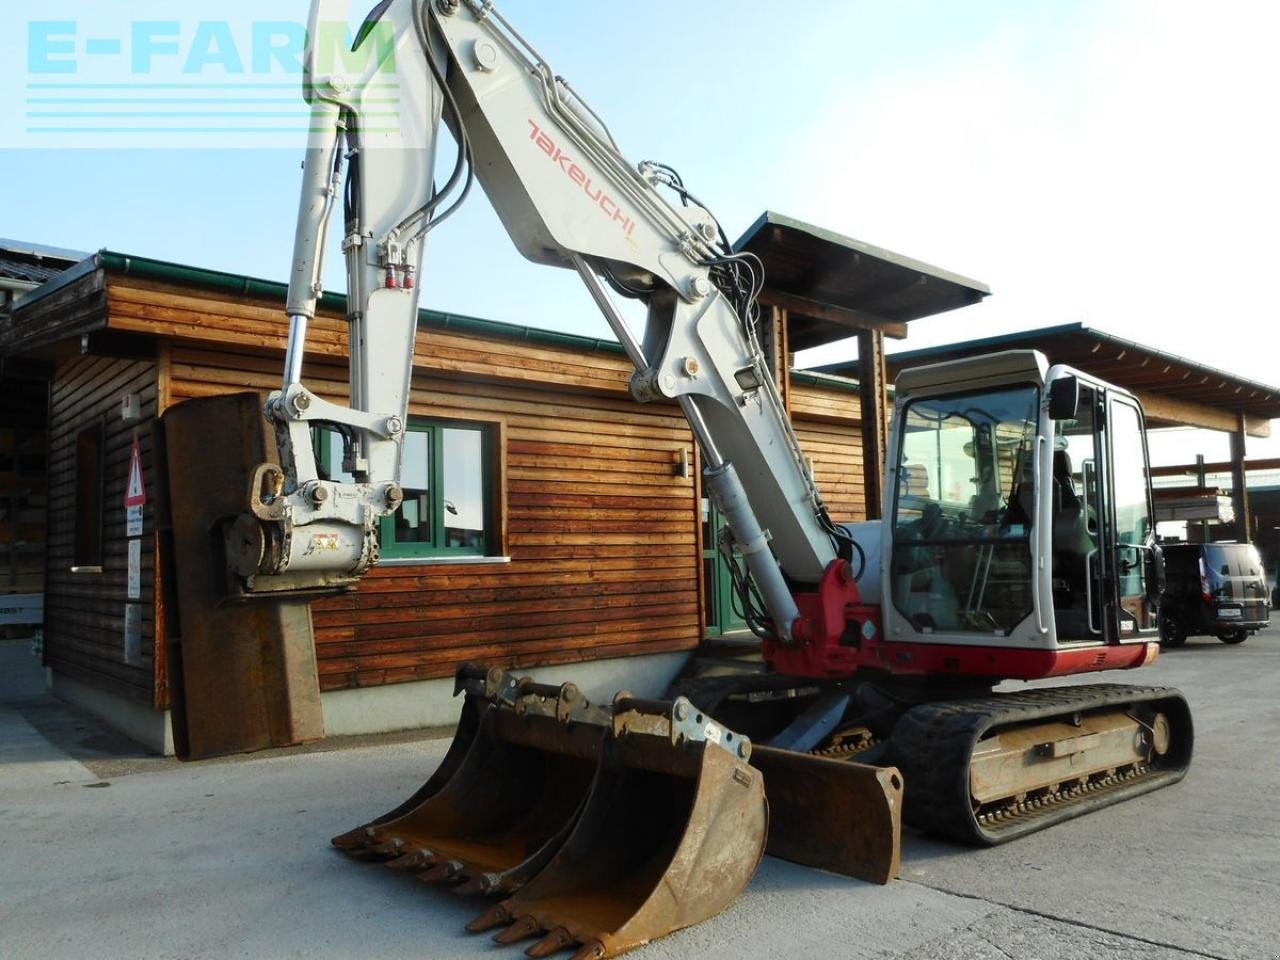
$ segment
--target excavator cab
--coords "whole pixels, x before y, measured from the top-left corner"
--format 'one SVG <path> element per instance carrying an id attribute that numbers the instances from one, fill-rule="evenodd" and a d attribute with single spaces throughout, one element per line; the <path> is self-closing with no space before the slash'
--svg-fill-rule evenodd
<path id="1" fill-rule="evenodd" d="M 976 644 L 1047 651 L 1083 644 L 1147 644 L 1156 636 L 1161 573 L 1148 476 L 1145 430 L 1140 405 L 1129 393 L 1064 366 L 1050 366 L 1039 352 L 1017 351 L 908 370 L 900 376 L 890 471 L 883 606 L 887 643 Z"/>

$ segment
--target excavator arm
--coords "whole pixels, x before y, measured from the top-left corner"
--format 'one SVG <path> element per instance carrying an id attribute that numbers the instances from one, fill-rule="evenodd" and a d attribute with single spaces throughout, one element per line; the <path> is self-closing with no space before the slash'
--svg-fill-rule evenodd
<path id="1" fill-rule="evenodd" d="M 401 504 L 400 470 L 423 259 L 428 235 L 466 196 L 472 177 L 479 181 L 519 251 L 531 261 L 576 271 L 636 368 L 630 391 L 641 402 L 675 400 L 701 448 L 707 490 L 721 509 L 762 599 L 772 636 L 789 643 L 801 617 L 792 590 L 818 584 L 837 557 L 843 533 L 828 518 L 757 338 L 755 298 L 763 278 L 758 260 L 733 252 L 716 220 L 663 164 L 629 162 L 598 115 L 490 3 L 479 0 L 389 0 L 377 6 L 359 34 L 355 54 L 367 47 L 361 74 L 337 72 L 319 43 L 309 49 L 306 80 L 312 115 L 287 308 L 290 332 L 283 384 L 266 405 L 280 451 L 280 466 L 264 465 L 255 475 L 250 499 L 253 518 L 237 525 L 229 554 L 249 593 L 293 590 L 355 579 L 377 560 L 376 521 Z M 339 203 L 343 206 L 350 331 L 350 407 L 325 402 L 301 382 L 307 330 L 317 306 L 326 231 Z M 321 424 L 343 437 L 345 483 L 324 477 L 313 454 L 312 430 Z M 442 121 L 459 147 L 453 173 L 443 185 L 432 179 Z M 345 21 L 344 0 L 315 0 L 311 15 L 311 37 L 324 36 L 326 21 Z M 608 288 L 647 304 L 644 337 L 632 333 Z M 385 122 L 387 90 L 398 96 L 398 118 Z"/>

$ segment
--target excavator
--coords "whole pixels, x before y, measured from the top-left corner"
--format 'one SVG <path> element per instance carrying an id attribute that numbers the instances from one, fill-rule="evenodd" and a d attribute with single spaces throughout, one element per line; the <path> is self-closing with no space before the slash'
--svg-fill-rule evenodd
<path id="1" fill-rule="evenodd" d="M 461 720 L 445 759 L 418 791 L 387 813 L 333 838 L 338 849 L 491 900 L 471 926 L 507 944 L 538 935 L 530 957 L 572 948 L 578 960 L 613 956 L 720 912 L 743 890 L 765 852 L 880 883 L 897 874 L 901 822 L 959 842 L 992 846 L 1178 781 L 1189 767 L 1194 732 L 1186 699 L 1171 687 L 1090 683 L 998 685 L 1145 666 L 1156 658 L 1162 565 L 1154 534 L 1143 412 L 1130 393 L 1026 350 L 909 369 L 897 378 L 882 520 L 842 525 L 830 516 L 780 397 L 759 333 L 762 264 L 731 246 L 719 222 L 669 165 L 628 161 L 602 119 L 489 0 L 381 0 L 356 35 L 355 50 L 378 44 L 357 75 L 318 49 L 324 22 L 345 20 L 344 0 L 314 0 L 305 81 L 311 117 L 288 298 L 289 332 L 282 385 L 257 412 L 262 438 L 244 444 L 247 494 L 192 503 L 177 555 L 205 554 L 235 608 L 303 616 L 307 599 L 350 588 L 379 561 L 378 521 L 402 505 L 401 462 L 425 242 L 480 182 L 517 249 L 531 261 L 576 272 L 635 367 L 629 388 L 636 401 L 678 405 L 700 449 L 705 488 L 723 516 L 740 611 L 761 642 L 765 671 L 682 677 L 664 700 L 619 694 L 598 704 L 572 684 L 547 685 L 498 667 L 460 667 Z M 326 401 L 301 382 L 308 328 L 317 311 L 327 226 L 340 205 L 348 290 L 350 405 Z M 172 489 L 233 469 L 196 455 L 217 420 L 193 400 L 165 414 Z M 342 438 L 342 477 L 326 474 L 312 444 L 318 428 Z M 377 118 L 388 74 L 398 88 L 399 118 L 393 129 Z M 442 124 L 458 150 L 448 177 L 435 178 Z M 641 337 L 633 333 L 617 298 L 637 299 L 648 312 Z"/>

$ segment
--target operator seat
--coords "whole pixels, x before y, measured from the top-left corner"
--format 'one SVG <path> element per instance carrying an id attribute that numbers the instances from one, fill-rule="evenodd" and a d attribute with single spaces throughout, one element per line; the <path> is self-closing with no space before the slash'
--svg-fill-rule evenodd
<path id="1" fill-rule="evenodd" d="M 1052 497 L 1054 550 L 1074 553 L 1083 557 L 1094 548 L 1094 541 L 1089 531 L 1087 506 L 1082 495 L 1076 488 L 1069 453 L 1065 450 L 1056 450 L 1053 459 L 1053 484 Z"/>
<path id="2" fill-rule="evenodd" d="M 1053 460 L 1052 512 L 1053 529 L 1052 574 L 1055 583 L 1054 602 L 1060 633 L 1083 637 L 1086 633 L 1087 619 L 1086 603 L 1088 568 L 1088 556 L 1095 547 L 1095 542 L 1089 531 L 1088 506 L 1076 487 L 1069 454 L 1066 450 L 1055 450 Z"/>

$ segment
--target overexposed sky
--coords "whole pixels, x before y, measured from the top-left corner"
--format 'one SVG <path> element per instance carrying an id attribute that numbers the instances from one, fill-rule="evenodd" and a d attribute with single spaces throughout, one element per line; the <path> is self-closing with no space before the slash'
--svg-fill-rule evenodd
<path id="1" fill-rule="evenodd" d="M 1280 311 L 1270 296 L 1280 260 L 1279 3 L 1161 0 L 900 0 L 821 0 L 799 5 L 753 0 L 648 0 L 643 5 L 572 0 L 503 0 L 498 5 L 606 119 L 630 157 L 671 162 L 736 238 L 764 209 L 774 210 L 984 281 L 994 290 L 987 303 L 913 324 L 904 350 L 1076 320 L 1267 383 L 1280 383 Z M 10 149 L 0 136 L 1 235 L 77 249 L 110 249 L 273 278 L 285 277 L 292 243 L 301 139 L 297 149 L 152 149 L 144 137 L 135 149 Z M 479 191 L 465 210 L 431 237 L 423 303 L 439 309 L 597 336 L 610 335 L 575 276 L 521 261 Z M 49 0 L 37 11 L 11 12 L 4 53 L 6 95 L 20 96 L 26 19 L 68 18 L 116 7 L 120 18 L 177 17 L 188 37 L 203 18 L 304 20 L 303 0 L 230 0 L 221 4 Z M 1179 459 L 1200 446 L 1217 458 L 1217 442 L 1185 434 L 1152 442 L 1156 460 Z M 854 355 L 839 344 L 805 360 L 828 361 Z M 340 257 L 330 257 L 328 281 L 341 288 Z M 1249 452 L 1280 454 L 1280 438 Z"/>

